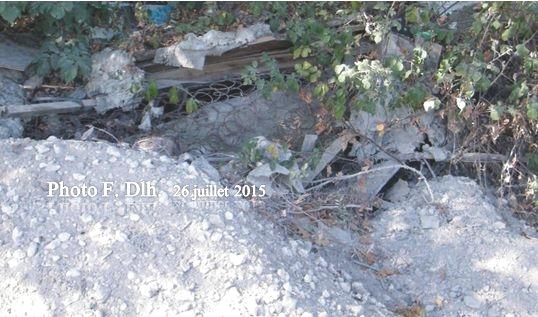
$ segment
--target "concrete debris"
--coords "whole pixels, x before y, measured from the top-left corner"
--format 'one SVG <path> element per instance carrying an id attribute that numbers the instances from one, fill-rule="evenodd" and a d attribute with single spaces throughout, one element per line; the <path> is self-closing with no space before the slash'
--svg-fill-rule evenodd
<path id="1" fill-rule="evenodd" d="M 314 149 L 316 141 L 317 141 L 318 137 L 316 134 L 306 134 L 304 138 L 303 143 L 301 147 L 301 152 L 305 153 L 309 153 L 310 152 Z"/>
<path id="2" fill-rule="evenodd" d="M 374 114 L 359 110 L 352 110 L 350 117 L 350 123 L 355 129 L 383 147 L 387 151 L 391 152 L 397 156 L 406 157 L 416 152 L 422 144 L 425 146 L 426 135 L 433 146 L 432 151 L 436 151 L 431 155 L 439 155 L 438 158 L 441 159 L 444 152 L 443 146 L 446 145 L 446 131 L 441 119 L 435 116 L 435 114 L 426 112 L 420 113 L 415 113 L 412 109 L 404 107 L 392 108 L 388 103 L 384 105 L 378 105 Z M 350 153 L 357 158 L 360 162 L 367 159 L 382 160 L 390 160 L 392 157 L 367 140 L 361 140 L 361 142 L 354 143 Z M 414 117 L 419 120 L 413 120 Z M 381 131 L 377 130 L 381 127 Z"/>
<path id="3" fill-rule="evenodd" d="M 92 56 L 92 72 L 88 83 L 85 88 L 88 96 L 95 98 L 97 104 L 95 107 L 96 111 L 100 113 L 113 109 L 120 108 L 124 110 L 129 110 L 134 108 L 138 103 L 138 92 L 142 89 L 144 76 L 144 72 L 134 65 L 134 59 L 129 53 L 119 50 L 112 50 L 108 48 Z"/>
<path id="4" fill-rule="evenodd" d="M 385 198 L 392 202 L 399 202 L 405 200 L 408 195 L 410 191 L 409 185 L 407 181 L 401 179 L 397 179 L 399 180 L 386 192 Z"/>
<path id="5" fill-rule="evenodd" d="M 441 148 L 437 147 L 433 147 L 426 144 L 426 145 L 423 146 L 423 151 L 427 153 L 430 153 L 435 161 L 440 162 L 447 160 L 449 156 L 449 153 L 445 150 Z"/>
<path id="6" fill-rule="evenodd" d="M 155 54 L 154 61 L 156 63 L 179 67 L 192 68 L 202 70 L 204 66 L 206 56 L 219 56 L 232 49 L 254 42 L 260 38 L 272 35 L 269 25 L 259 23 L 251 26 L 239 29 L 233 32 L 223 32 L 211 30 L 202 36 L 197 36 L 191 33 L 187 34 L 182 42 L 172 46 L 157 49 Z"/>
<path id="7" fill-rule="evenodd" d="M 391 32 L 386 37 L 379 45 L 379 55 L 383 61 L 384 60 L 393 56 L 400 57 L 405 60 L 412 60 L 415 47 L 420 47 L 427 52 L 427 56 L 424 62 L 425 70 L 436 70 L 440 59 L 443 47 L 436 43 L 426 42 L 418 36 L 414 41 L 411 39 L 399 34 Z"/>
<path id="8" fill-rule="evenodd" d="M 0 72 L 0 139 L 12 137 L 16 138 L 21 137 L 24 129 L 23 128 L 21 120 L 17 118 L 1 118 L 2 114 L 2 108 L 11 105 L 17 105 L 24 104 L 25 97 L 24 92 L 20 85 L 16 82 L 13 79 L 7 72 Z"/>
<path id="9" fill-rule="evenodd" d="M 165 155 L 172 157 L 180 154 L 180 147 L 173 139 L 164 137 L 152 136 L 148 136 L 138 140 L 133 144 L 133 148 L 142 150 L 147 151 L 153 151 Z"/>
<path id="10" fill-rule="evenodd" d="M 27 47 L 14 42 L 9 39 L 4 35 L 0 34 L 0 68 L 4 68 L 21 72 L 24 72 L 28 66 L 32 63 L 38 52 L 38 50 L 34 48 Z"/>
<path id="11" fill-rule="evenodd" d="M 346 148 L 348 143 L 354 136 L 346 133 L 333 140 L 323 153 L 316 166 L 312 168 L 308 171 L 308 174 L 304 177 L 303 182 L 306 186 L 310 183 L 315 179 L 340 152 Z"/>
<path id="12" fill-rule="evenodd" d="M 394 176 L 398 172 L 400 168 L 398 167 L 390 168 L 389 166 L 397 164 L 395 161 L 389 160 L 372 166 L 372 170 L 379 168 L 388 168 L 376 171 L 360 176 L 358 180 L 358 191 L 360 195 L 362 200 L 370 200 L 376 197 L 379 193 L 385 186 Z"/>

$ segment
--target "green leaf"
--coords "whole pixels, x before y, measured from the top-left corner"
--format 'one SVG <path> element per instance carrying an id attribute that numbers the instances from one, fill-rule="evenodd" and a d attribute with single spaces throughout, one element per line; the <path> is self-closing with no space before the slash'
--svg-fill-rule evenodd
<path id="1" fill-rule="evenodd" d="M 64 17 L 65 13 L 64 7 L 58 4 L 57 4 L 53 6 L 50 11 L 50 15 L 55 19 L 57 20 L 61 20 Z"/>
<path id="2" fill-rule="evenodd" d="M 521 58 L 525 58 L 529 55 L 530 51 L 526 48 L 524 44 L 518 44 L 516 47 L 516 49 L 517 55 L 521 57 Z"/>
<path id="3" fill-rule="evenodd" d="M 514 102 L 527 95 L 529 89 L 525 82 L 521 82 L 514 85 L 512 90 L 508 99 L 513 102 Z"/>
<path id="4" fill-rule="evenodd" d="M 300 87 L 299 83 L 295 77 L 288 76 L 287 80 L 286 81 L 286 85 L 290 91 L 294 92 L 298 92 L 300 88 Z"/>
<path id="5" fill-rule="evenodd" d="M 537 101 L 534 97 L 533 99 L 528 101 L 527 106 L 527 116 L 530 120 L 534 120 L 538 119 L 538 99 Z"/>
<path id="6" fill-rule="evenodd" d="M 190 114 L 194 112 L 198 109 L 198 102 L 193 98 L 189 98 L 186 102 L 186 104 L 185 109 L 188 114 Z"/>
<path id="7" fill-rule="evenodd" d="M 491 106 L 490 109 L 490 117 L 492 121 L 499 121 L 502 114 L 502 109 L 498 106 Z"/>
<path id="8" fill-rule="evenodd" d="M 61 69 L 60 73 L 62 78 L 65 82 L 71 82 L 77 77 L 78 71 L 78 67 L 73 64 L 72 66 L 65 68 Z"/>
<path id="9" fill-rule="evenodd" d="M 176 87 L 171 87 L 168 93 L 169 101 L 171 103 L 175 105 L 178 105 L 180 100 L 179 101 L 179 96 L 178 91 Z"/>
<path id="10" fill-rule="evenodd" d="M 318 97 L 322 97 L 326 95 L 327 94 L 329 90 L 329 86 L 325 83 L 320 83 L 315 87 L 313 91 L 314 95 Z"/>
<path id="11" fill-rule="evenodd" d="M 155 80 L 151 80 L 145 93 L 145 95 L 146 101 L 150 101 L 155 99 L 158 95 L 158 89 L 157 84 Z"/>
<path id="12" fill-rule="evenodd" d="M 338 119 L 342 119 L 345 112 L 345 105 L 341 103 L 337 103 L 334 108 L 333 111 L 334 116 Z"/>
<path id="13" fill-rule="evenodd" d="M 4 20 L 11 24 L 12 23 L 18 18 L 21 16 L 21 12 L 19 7 L 17 5 L 13 4 L 6 4 L 6 6 L 2 12 L 1 15 Z"/>
<path id="14" fill-rule="evenodd" d="M 301 49 L 300 47 L 295 49 L 294 48 L 293 55 L 293 59 L 296 59 L 300 57 L 301 55 Z"/>
<path id="15" fill-rule="evenodd" d="M 501 35 L 501 39 L 504 41 L 508 41 L 511 37 L 512 38 L 515 32 L 513 26 L 509 26 Z"/>

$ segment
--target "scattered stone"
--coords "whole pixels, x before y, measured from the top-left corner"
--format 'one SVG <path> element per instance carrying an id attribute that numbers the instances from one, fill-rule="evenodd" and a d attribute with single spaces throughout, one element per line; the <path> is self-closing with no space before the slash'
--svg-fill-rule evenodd
<path id="1" fill-rule="evenodd" d="M 58 234 L 58 238 L 61 242 L 65 242 L 69 240 L 71 238 L 71 234 L 70 234 L 66 232 L 61 232 L 63 233 Z"/>
<path id="2" fill-rule="evenodd" d="M 38 249 L 38 244 L 35 242 L 30 242 L 30 243 L 27 249 L 26 253 L 27 257 L 32 257 L 37 253 Z"/>
<path id="3" fill-rule="evenodd" d="M 86 175 L 81 174 L 77 173 L 73 173 L 73 178 L 77 181 L 83 181 L 86 177 Z"/>
<path id="4" fill-rule="evenodd" d="M 422 214 L 421 216 L 420 214 L 420 219 L 421 225 L 423 229 L 434 229 L 439 228 L 439 225 L 440 221 L 437 215 Z"/>
<path id="5" fill-rule="evenodd" d="M 0 34 L 0 68 L 4 68 L 21 72 L 24 72 L 36 57 L 38 53 L 38 49 L 22 45 L 13 41 L 4 35 Z M 15 35 L 14 39 L 17 40 Z"/>
<path id="6" fill-rule="evenodd" d="M 479 309 L 481 306 L 481 302 L 478 300 L 473 296 L 465 296 L 463 300 L 466 306 L 470 307 L 468 308 Z"/>
<path id="7" fill-rule="evenodd" d="M 80 276 L 81 274 L 79 270 L 75 269 L 71 269 L 66 272 L 66 276 L 70 278 L 75 278 Z"/>

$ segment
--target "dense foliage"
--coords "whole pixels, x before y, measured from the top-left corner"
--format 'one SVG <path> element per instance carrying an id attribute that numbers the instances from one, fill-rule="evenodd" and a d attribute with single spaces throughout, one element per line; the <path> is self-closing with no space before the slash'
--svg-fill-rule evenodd
<path id="1" fill-rule="evenodd" d="M 91 58 L 90 41 L 93 27 L 110 25 L 112 20 L 113 12 L 112 6 L 95 2 L 0 2 L 0 29 L 6 29 L 12 31 L 18 31 L 29 29 L 43 40 L 41 46 L 40 53 L 33 66 L 36 73 L 40 75 L 47 75 L 52 72 L 57 72 L 64 81 L 70 82 L 79 77 L 87 77 L 91 69 Z"/>

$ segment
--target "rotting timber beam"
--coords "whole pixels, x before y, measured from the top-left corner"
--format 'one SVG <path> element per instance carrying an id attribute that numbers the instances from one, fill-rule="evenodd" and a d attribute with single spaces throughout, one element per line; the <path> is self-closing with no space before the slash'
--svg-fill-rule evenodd
<path id="1" fill-rule="evenodd" d="M 12 105 L 8 105 L 4 107 L 0 107 L 0 117 L 28 117 L 52 114 L 73 113 L 93 110 L 96 104 L 96 101 L 92 99 L 86 99 L 78 101 L 72 100 L 32 104 Z"/>

